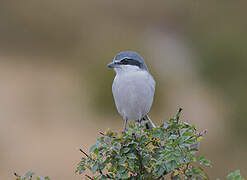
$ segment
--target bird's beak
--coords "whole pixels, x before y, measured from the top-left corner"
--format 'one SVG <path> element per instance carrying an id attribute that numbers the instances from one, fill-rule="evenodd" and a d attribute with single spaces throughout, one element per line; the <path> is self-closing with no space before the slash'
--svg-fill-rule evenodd
<path id="1" fill-rule="evenodd" d="M 116 65 L 116 63 L 112 62 L 110 62 L 107 66 L 107 67 L 112 68 L 114 68 Z"/>

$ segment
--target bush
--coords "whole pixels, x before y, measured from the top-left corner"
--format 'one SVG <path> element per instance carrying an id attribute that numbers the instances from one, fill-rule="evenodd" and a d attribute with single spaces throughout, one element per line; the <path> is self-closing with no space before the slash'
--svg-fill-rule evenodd
<path id="1" fill-rule="evenodd" d="M 175 117 L 156 128 L 150 129 L 146 129 L 145 125 L 138 126 L 139 124 L 130 125 L 128 131 L 118 134 L 109 130 L 105 133 L 99 133 L 102 135 L 97 140 L 95 145 L 90 148 L 90 153 L 88 154 L 81 150 L 84 155 L 75 171 L 81 174 L 88 170 L 93 176 L 85 175 L 87 178 L 96 180 L 113 179 L 145 180 L 164 179 L 209 179 L 204 169 L 206 167 L 211 167 L 211 162 L 202 156 L 198 155 L 198 151 L 199 143 L 206 131 L 199 132 L 194 126 L 180 120 L 179 120 L 182 108 L 179 110 Z"/>
<path id="2" fill-rule="evenodd" d="M 14 174 L 16 178 L 16 180 L 32 180 L 34 175 L 34 173 L 30 171 L 26 173 L 22 176 L 21 176 L 16 173 L 14 173 Z M 35 179 L 38 180 L 50 180 L 50 178 L 48 177 L 37 177 L 36 175 Z"/>
<path id="3" fill-rule="evenodd" d="M 199 144 L 206 132 L 205 130 L 200 132 L 194 126 L 180 120 L 181 109 L 180 108 L 175 117 L 169 120 L 157 128 L 150 129 L 146 129 L 145 125 L 140 125 L 137 123 L 129 126 L 128 131 L 118 134 L 109 130 L 105 133 L 100 132 L 101 136 L 97 139 L 95 144 L 90 148 L 90 152 L 87 153 L 81 149 L 79 150 L 84 154 L 76 169 L 76 173 L 83 174 L 89 179 L 94 180 L 118 179 L 139 180 L 157 180 L 172 179 L 176 180 L 183 179 L 190 179 L 194 180 L 209 179 L 209 178 L 205 171 L 205 167 L 211 167 L 211 162 L 198 153 Z M 239 170 L 227 175 L 227 179 L 232 180 L 243 180 Z M 23 176 L 18 176 L 15 172 L 16 180 L 30 180 L 34 177 L 32 172 L 28 172 Z M 48 177 L 42 178 L 36 176 L 36 180 L 50 180 Z"/>
<path id="4" fill-rule="evenodd" d="M 200 132 L 193 126 L 179 120 L 181 110 L 179 110 L 176 116 L 155 129 L 146 129 L 144 125 L 139 126 L 138 123 L 130 126 L 127 132 L 119 135 L 111 131 L 107 131 L 105 134 L 101 133 L 102 137 L 98 138 L 96 144 L 91 147 L 89 155 L 84 152 L 85 157 L 82 158 L 76 171 L 81 174 L 87 169 L 93 173 L 93 177 L 86 176 L 90 179 L 134 179 L 160 179 L 168 177 L 175 178 L 198 178 L 207 179 L 207 176 L 202 167 L 196 164 L 198 161 L 202 166 L 211 167 L 211 162 L 202 156 L 197 155 L 199 142 L 206 131 Z"/>

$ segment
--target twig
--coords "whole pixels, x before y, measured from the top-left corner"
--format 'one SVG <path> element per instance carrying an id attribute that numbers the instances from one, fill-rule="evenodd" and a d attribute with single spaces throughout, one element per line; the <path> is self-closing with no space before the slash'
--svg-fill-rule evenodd
<path id="1" fill-rule="evenodd" d="M 106 135 L 102 132 L 99 132 L 99 134 L 100 134 L 104 136 Z"/>
<path id="2" fill-rule="evenodd" d="M 186 176 L 186 172 L 189 168 L 189 163 L 186 163 L 186 168 L 183 169 L 184 176 L 185 174 Z"/>
<path id="3" fill-rule="evenodd" d="M 178 122 L 182 111 L 183 109 L 180 107 L 178 110 L 177 114 L 175 115 L 174 120 Z"/>
<path id="4" fill-rule="evenodd" d="M 103 170 L 99 170 L 100 174 L 104 176 L 105 176 L 102 171 Z M 111 179 L 111 177 L 107 174 L 106 173 L 107 178 Z"/>
<path id="5" fill-rule="evenodd" d="M 82 152 L 87 158 L 89 157 L 87 153 L 86 153 L 81 149 L 79 149 L 81 153 Z M 101 175 L 104 175 L 102 171 L 100 169 L 99 171 Z M 107 174 L 105 175 L 109 178 L 111 177 Z M 85 175 L 89 178 L 91 176 L 88 177 L 88 175 Z"/>
<path id="6" fill-rule="evenodd" d="M 15 171 L 14 174 L 14 176 L 18 177 L 22 177 L 19 175 L 18 175 Z"/>
<path id="7" fill-rule="evenodd" d="M 207 129 L 203 130 L 203 131 L 199 133 L 198 137 L 204 136 L 207 132 Z"/>
<path id="8" fill-rule="evenodd" d="M 89 157 L 87 153 L 86 153 L 81 149 L 79 149 L 81 153 L 82 152 L 87 158 Z"/>
<path id="9" fill-rule="evenodd" d="M 99 132 L 100 135 L 112 138 L 117 138 L 115 137 L 111 137 L 107 135 L 102 132 Z"/>
<path id="10" fill-rule="evenodd" d="M 151 141 L 150 141 L 146 143 L 145 146 L 145 147 L 151 143 Z"/>
<path id="11" fill-rule="evenodd" d="M 95 180 L 93 178 L 86 174 L 85 176 L 89 179 L 91 180 Z"/>

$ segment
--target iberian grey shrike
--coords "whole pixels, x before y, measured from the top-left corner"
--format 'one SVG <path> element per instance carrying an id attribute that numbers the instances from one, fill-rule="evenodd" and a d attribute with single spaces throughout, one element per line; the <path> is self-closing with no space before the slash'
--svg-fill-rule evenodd
<path id="1" fill-rule="evenodd" d="M 124 131 L 126 131 L 127 121 L 134 120 L 138 121 L 139 124 L 145 122 L 146 128 L 154 128 L 155 126 L 151 120 L 147 115 L 151 107 L 153 102 L 153 98 L 155 90 L 155 82 L 152 76 L 149 72 L 145 63 L 143 59 L 140 55 L 135 52 L 129 51 L 124 51 L 126 52 L 121 52 L 115 56 L 113 62 L 109 63 L 107 67 L 115 69 L 116 74 L 112 86 L 112 91 L 117 109 L 120 114 L 124 120 Z"/>

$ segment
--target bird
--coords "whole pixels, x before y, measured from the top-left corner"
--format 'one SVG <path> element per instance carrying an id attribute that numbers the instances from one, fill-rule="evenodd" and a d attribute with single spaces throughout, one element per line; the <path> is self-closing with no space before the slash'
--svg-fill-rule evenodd
<path id="1" fill-rule="evenodd" d="M 143 58 L 137 53 L 133 51 L 124 51 L 117 54 L 114 58 L 112 62 L 107 65 L 109 68 L 113 68 L 116 73 L 112 86 L 112 92 L 117 110 L 124 120 L 124 127 L 123 131 L 126 132 L 127 130 L 127 125 L 128 121 L 137 121 L 140 126 L 143 121 L 147 129 L 151 129 L 156 127 L 155 125 L 148 116 L 148 112 L 149 112 L 152 105 L 155 91 L 155 80 L 149 72 Z"/>

